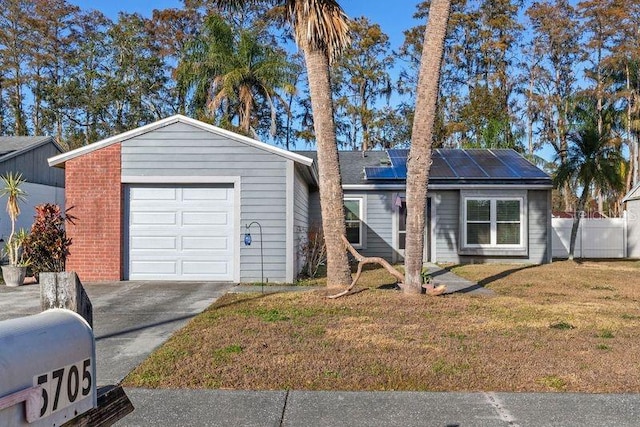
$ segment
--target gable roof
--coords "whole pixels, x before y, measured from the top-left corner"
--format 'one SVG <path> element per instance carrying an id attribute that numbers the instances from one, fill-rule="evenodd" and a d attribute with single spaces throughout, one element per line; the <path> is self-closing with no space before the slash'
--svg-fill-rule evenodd
<path id="1" fill-rule="evenodd" d="M 62 148 L 57 144 L 53 137 L 49 136 L 0 136 L 0 163 L 48 143 L 52 143 L 59 152 L 63 152 Z"/>
<path id="2" fill-rule="evenodd" d="M 629 201 L 636 200 L 640 199 L 640 182 L 638 182 L 625 196 L 622 201 L 622 203 L 628 202 Z"/>
<path id="3" fill-rule="evenodd" d="M 176 115 L 157 121 L 135 129 L 110 137 L 48 159 L 49 165 L 52 166 L 64 167 L 64 162 L 111 145 L 117 143 L 122 142 L 157 129 L 176 123 L 184 123 L 227 138 L 252 147 L 275 154 L 282 157 L 310 167 L 313 163 L 313 159 L 270 145 L 265 143 L 206 123 L 181 115 Z"/>

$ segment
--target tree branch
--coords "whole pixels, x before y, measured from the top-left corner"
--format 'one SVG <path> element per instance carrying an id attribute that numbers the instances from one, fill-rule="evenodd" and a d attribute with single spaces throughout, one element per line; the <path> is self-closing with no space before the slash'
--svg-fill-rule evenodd
<path id="1" fill-rule="evenodd" d="M 349 287 L 337 294 L 328 296 L 328 298 L 333 299 L 349 294 L 357 283 L 362 273 L 363 266 L 367 264 L 378 264 L 385 268 L 389 273 L 397 279 L 399 288 L 404 287 L 404 275 L 394 268 L 391 264 L 381 257 L 364 257 L 351 245 L 346 236 L 342 235 L 341 239 L 346 249 L 358 262 L 357 272 Z M 447 289 L 443 284 L 434 288 L 427 289 L 427 294 L 434 296 L 443 294 Z"/>

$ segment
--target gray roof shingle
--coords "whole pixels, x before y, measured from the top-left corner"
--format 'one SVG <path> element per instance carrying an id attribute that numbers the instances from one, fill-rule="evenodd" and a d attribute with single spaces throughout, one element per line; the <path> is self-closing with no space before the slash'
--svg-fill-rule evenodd
<path id="1" fill-rule="evenodd" d="M 31 148 L 39 145 L 52 139 L 50 136 L 0 136 L 0 157 L 19 151 L 25 151 Z"/>

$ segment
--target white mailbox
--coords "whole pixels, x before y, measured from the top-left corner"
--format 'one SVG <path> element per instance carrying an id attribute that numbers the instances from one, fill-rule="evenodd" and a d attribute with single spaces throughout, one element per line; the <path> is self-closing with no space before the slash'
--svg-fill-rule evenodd
<path id="1" fill-rule="evenodd" d="M 92 329 L 84 319 L 76 313 L 65 309 L 52 309 L 39 314 L 0 322 L 0 426 L 6 427 L 21 426 L 59 426 L 81 414 L 97 406 L 95 356 L 95 343 Z"/>

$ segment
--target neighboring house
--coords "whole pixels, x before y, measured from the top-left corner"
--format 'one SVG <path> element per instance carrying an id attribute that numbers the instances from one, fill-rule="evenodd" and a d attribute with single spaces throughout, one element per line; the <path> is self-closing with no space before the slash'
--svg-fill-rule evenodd
<path id="1" fill-rule="evenodd" d="M 640 182 L 634 186 L 624 198 L 622 203 L 626 203 L 627 236 L 626 234 L 627 254 L 626 254 L 628 258 L 640 258 Z"/>
<path id="2" fill-rule="evenodd" d="M 49 165 L 66 168 L 66 206 L 74 206 L 75 223 L 66 229 L 73 242 L 66 268 L 76 271 L 83 280 L 220 280 L 238 282 L 260 281 L 261 275 L 260 236 L 257 226 L 250 229 L 254 243 L 247 247 L 243 242 L 246 226 L 255 220 L 261 224 L 264 238 L 264 277 L 273 282 L 293 282 L 302 266 L 299 250 L 311 224 L 320 222 L 317 166 L 312 152 L 293 153 L 186 117 L 177 115 L 49 159 Z M 452 262 L 495 261 L 543 263 L 551 261 L 551 179 L 512 150 L 436 150 L 429 190 L 430 203 L 426 250 L 427 260 Z M 340 152 L 349 239 L 365 254 L 400 261 L 404 246 L 404 185 L 402 158 L 406 150 L 383 152 Z"/>
<path id="3" fill-rule="evenodd" d="M 25 181 L 21 188 L 27 193 L 25 202 L 20 204 L 21 212 L 15 227 L 29 230 L 34 220 L 35 206 L 44 203 L 52 203 L 57 204 L 64 208 L 64 171 L 48 167 L 47 158 L 64 152 L 52 137 L 42 136 L 0 136 L 0 176 L 9 172 L 20 173 Z M 6 203 L 6 196 L 0 199 L 0 236 L 5 242 L 11 231 L 11 223 L 5 209 Z"/>

